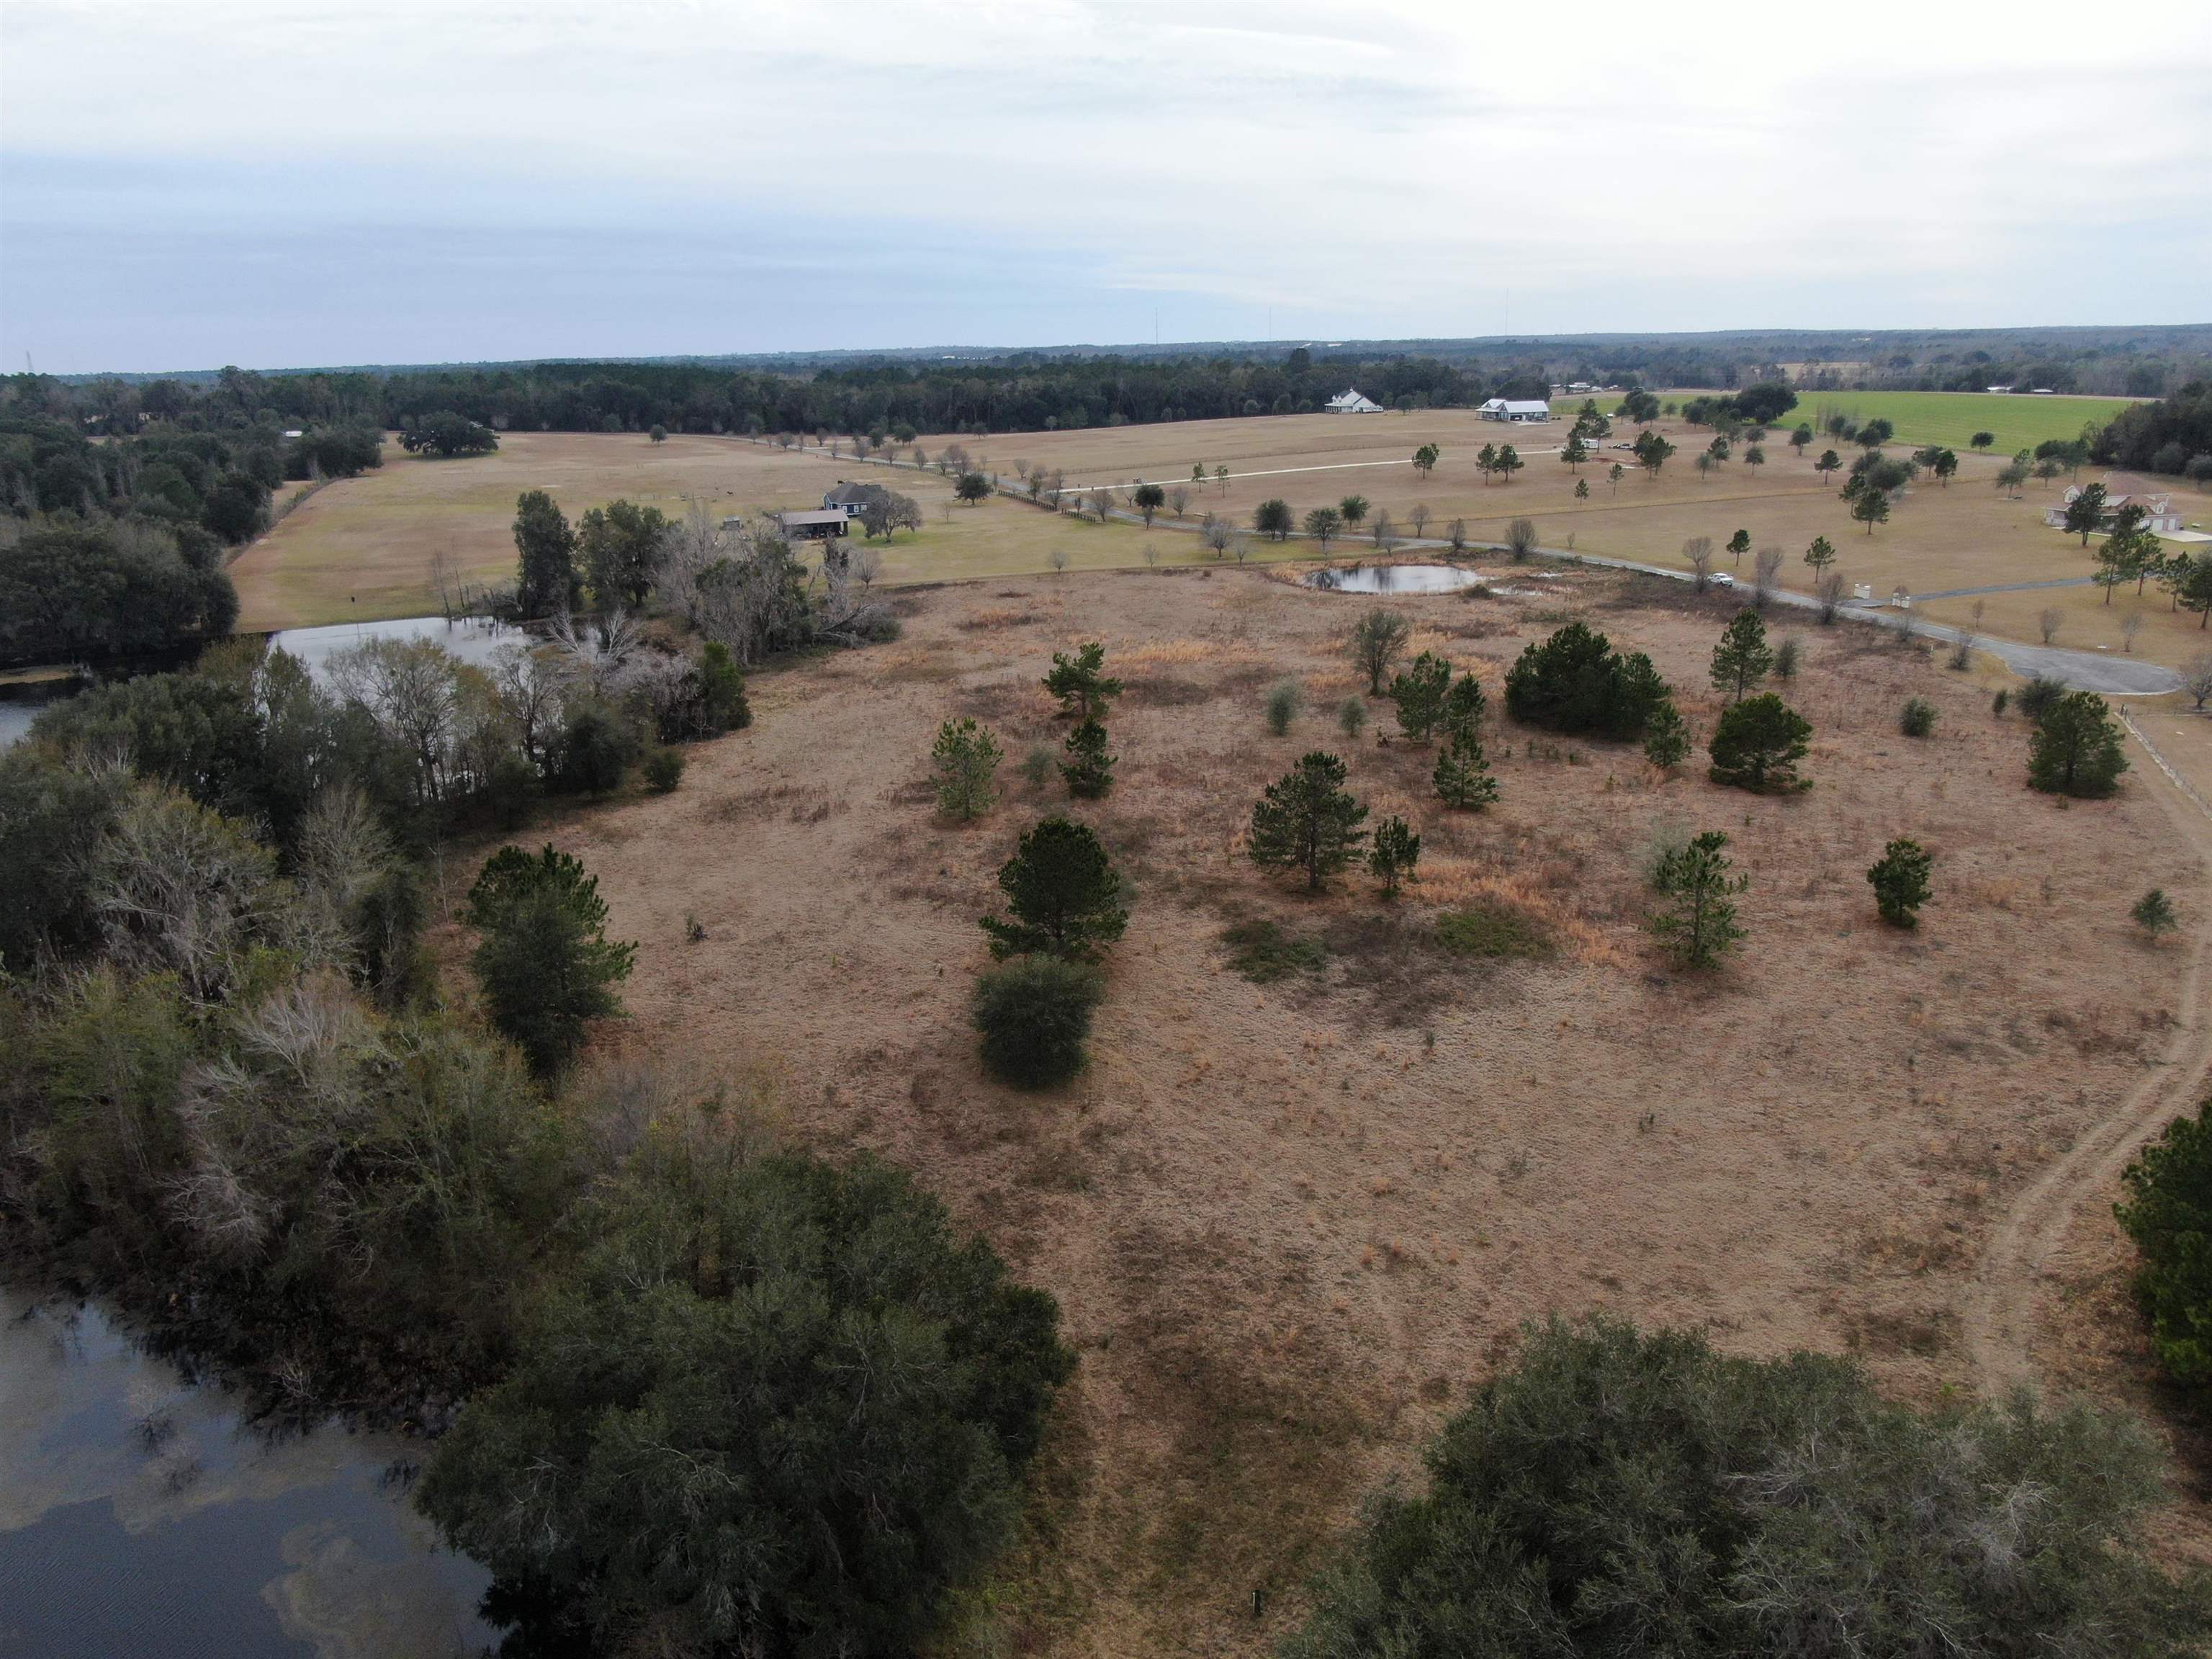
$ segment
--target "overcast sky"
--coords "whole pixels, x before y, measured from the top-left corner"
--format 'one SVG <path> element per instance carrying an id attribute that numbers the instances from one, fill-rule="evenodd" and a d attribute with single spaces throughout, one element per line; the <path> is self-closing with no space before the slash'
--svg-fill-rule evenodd
<path id="1" fill-rule="evenodd" d="M 0 362 L 58 372 L 922 345 L 1462 335 L 1629 330 L 2212 321 L 2212 3 L 2114 0 L 2101 5 L 1737 6 L 1029 0 L 781 4 L 45 4 L 0 0 Z"/>

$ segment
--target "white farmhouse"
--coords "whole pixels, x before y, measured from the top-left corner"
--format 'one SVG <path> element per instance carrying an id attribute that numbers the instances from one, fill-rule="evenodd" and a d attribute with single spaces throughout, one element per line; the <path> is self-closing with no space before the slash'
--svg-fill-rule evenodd
<path id="1" fill-rule="evenodd" d="M 1549 404 L 1544 400 L 1514 400 L 1493 397 L 1480 405 L 1477 411 L 1482 418 L 1511 423 L 1531 423 L 1549 422 L 1553 417 Z"/>
<path id="2" fill-rule="evenodd" d="M 1385 412 L 1381 405 L 1366 398 L 1353 388 L 1347 388 L 1343 393 L 1329 400 L 1326 407 L 1327 411 L 1334 414 L 1361 414 Z"/>

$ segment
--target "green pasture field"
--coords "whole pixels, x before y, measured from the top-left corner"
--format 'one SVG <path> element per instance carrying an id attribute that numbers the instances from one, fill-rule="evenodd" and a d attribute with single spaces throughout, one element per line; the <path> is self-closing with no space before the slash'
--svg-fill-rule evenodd
<path id="1" fill-rule="evenodd" d="M 1996 438 L 1990 453 L 2007 455 L 2051 439 L 2069 440 L 2079 436 L 2086 424 L 2103 425 L 2132 400 L 2103 397 L 1906 391 L 1801 391 L 1798 404 L 1776 428 L 1784 433 L 1802 420 L 1819 427 L 1827 412 L 1841 412 L 1859 422 L 1884 417 L 1893 422 L 1898 441 L 1912 445 L 1939 444 L 1966 453 L 1973 433 L 1989 430 Z M 1683 392 L 1668 392 L 1668 397 L 1680 399 Z"/>

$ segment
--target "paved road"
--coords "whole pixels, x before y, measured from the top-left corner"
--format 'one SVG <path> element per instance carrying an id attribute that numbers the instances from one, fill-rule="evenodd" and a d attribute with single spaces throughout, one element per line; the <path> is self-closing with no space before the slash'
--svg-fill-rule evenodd
<path id="1" fill-rule="evenodd" d="M 2041 675 L 2060 680 L 2069 686 L 2108 696 L 2159 696 L 2179 688 L 2179 678 L 2172 671 L 2145 661 L 1996 638 L 1918 618 L 1908 613 L 1860 603 L 1848 603 L 1840 608 L 1845 617 L 1948 643 L 1971 637 L 1975 648 L 1996 656 L 2021 676 Z M 1677 569 L 1559 550 L 1537 549 L 1545 556 L 1599 566 L 1637 571 L 1673 580 L 1691 580 L 1689 574 Z M 1771 596 L 1775 601 L 1811 610 L 1820 608 L 1817 597 L 1778 587 Z"/>

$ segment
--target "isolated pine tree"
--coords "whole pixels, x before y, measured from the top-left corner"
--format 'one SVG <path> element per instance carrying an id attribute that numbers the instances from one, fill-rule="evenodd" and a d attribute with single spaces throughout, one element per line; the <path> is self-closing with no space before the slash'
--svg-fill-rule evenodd
<path id="1" fill-rule="evenodd" d="M 1499 787 L 1489 769 L 1480 741 L 1471 728 L 1455 730 L 1440 753 L 1432 776 L 1437 793 L 1448 805 L 1458 810 L 1479 811 L 1497 800 Z"/>
<path id="2" fill-rule="evenodd" d="M 1368 836 L 1361 827 L 1368 811 L 1343 789 L 1346 771 L 1342 759 L 1322 750 L 1305 755 L 1291 771 L 1267 789 L 1251 813 L 1250 855 L 1263 868 L 1304 871 L 1310 890 L 1318 890 L 1325 878 L 1345 868 Z"/>

